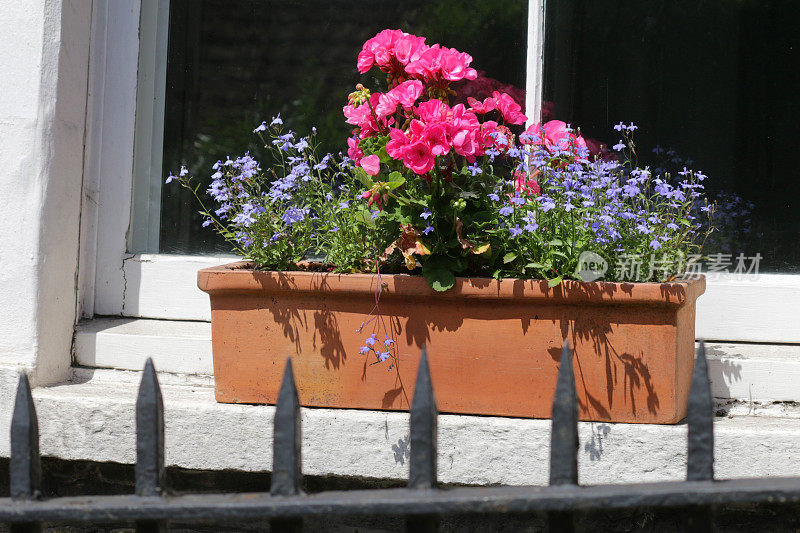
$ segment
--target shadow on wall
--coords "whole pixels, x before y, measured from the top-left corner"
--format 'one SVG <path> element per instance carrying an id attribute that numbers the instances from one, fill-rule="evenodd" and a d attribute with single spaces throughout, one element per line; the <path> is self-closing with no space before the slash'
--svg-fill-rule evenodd
<path id="1" fill-rule="evenodd" d="M 731 398 L 733 395 L 730 384 L 736 383 L 742 381 L 742 365 L 730 360 L 730 358 L 741 357 L 741 355 L 732 353 L 720 348 L 706 344 L 706 355 L 708 359 L 708 366 L 709 378 L 711 383 L 712 395 L 716 398 Z"/>

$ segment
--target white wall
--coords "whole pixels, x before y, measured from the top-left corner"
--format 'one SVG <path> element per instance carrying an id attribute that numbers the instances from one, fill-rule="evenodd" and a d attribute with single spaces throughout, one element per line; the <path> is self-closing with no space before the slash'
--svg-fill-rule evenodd
<path id="1" fill-rule="evenodd" d="M 91 6 L 91 0 L 0 0 L 0 174 L 0 198 L 2 202 L 0 240 L 0 366 L 30 368 L 34 383 L 50 383 L 66 377 L 70 362 L 70 348 L 76 313 L 76 285 L 83 162 L 83 148 Z"/>

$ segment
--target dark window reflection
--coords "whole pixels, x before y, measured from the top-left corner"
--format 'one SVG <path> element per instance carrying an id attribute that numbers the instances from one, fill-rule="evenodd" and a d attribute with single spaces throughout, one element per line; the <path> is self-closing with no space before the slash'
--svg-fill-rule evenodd
<path id="1" fill-rule="evenodd" d="M 474 67 L 502 83 L 515 85 L 524 100 L 527 0 L 407 0 L 403 2 L 382 1 L 172 0 L 170 10 L 164 155 L 164 175 L 185 163 L 193 175 L 204 178 L 212 173 L 210 167 L 216 160 L 250 151 L 261 155 L 257 137 L 251 133 L 256 125 L 280 112 L 286 126 L 306 135 L 316 125 L 324 151 L 345 151 L 348 132 L 341 110 L 348 94 L 359 81 L 377 88 L 380 80 L 359 76 L 354 63 L 364 41 L 386 28 L 395 28 L 426 37 L 429 44 L 437 42 L 472 54 Z M 209 253 L 230 251 L 223 240 L 204 227 L 189 193 L 173 185 L 162 188 L 160 251 L 167 253 Z"/>
<path id="2" fill-rule="evenodd" d="M 707 187 L 721 201 L 717 217 L 722 230 L 712 237 L 705 252 L 762 254 L 761 271 L 792 272 L 800 271 L 800 202 L 797 139 L 800 121 L 799 2 L 793 0 L 560 0 L 547 3 L 545 69 L 545 100 L 552 102 L 551 116 L 581 127 L 584 134 L 613 146 L 621 138 L 611 127 L 620 121 L 637 123 L 639 163 L 670 167 L 692 166 L 708 175 Z M 752 214 L 746 212 L 752 202 Z"/>

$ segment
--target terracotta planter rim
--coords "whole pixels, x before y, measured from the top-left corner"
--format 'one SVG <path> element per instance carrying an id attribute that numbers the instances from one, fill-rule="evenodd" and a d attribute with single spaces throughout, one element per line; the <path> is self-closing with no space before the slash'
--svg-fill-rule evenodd
<path id="1" fill-rule="evenodd" d="M 679 307 L 695 301 L 705 290 L 705 276 L 699 275 L 693 279 L 680 279 L 665 283 L 589 282 L 566 280 L 556 287 L 549 288 L 546 280 L 520 279 L 510 278 L 498 280 L 492 278 L 462 277 L 456 278 L 456 285 L 448 291 L 439 293 L 430 288 L 423 276 L 404 274 L 381 274 L 383 288 L 381 298 L 419 298 L 524 300 L 533 302 L 558 304 L 565 303 L 595 305 L 633 305 L 667 307 Z M 291 271 L 258 271 L 251 269 L 251 262 L 239 261 L 220 266 L 202 269 L 198 273 L 197 283 L 199 288 L 209 294 L 295 291 L 326 294 L 343 293 L 354 295 L 373 294 L 376 289 L 377 274 L 344 274 L 329 272 Z"/>

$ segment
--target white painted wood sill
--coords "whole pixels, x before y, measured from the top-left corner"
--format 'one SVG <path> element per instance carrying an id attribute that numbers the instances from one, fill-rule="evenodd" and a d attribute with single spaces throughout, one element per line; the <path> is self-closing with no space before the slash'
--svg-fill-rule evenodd
<path id="1" fill-rule="evenodd" d="M 156 367 L 160 372 L 206 375 L 213 375 L 210 322 L 121 318 L 98 318 L 80 324 L 77 329 L 74 346 L 76 363 L 81 366 L 131 370 L 141 370 L 147 357 L 152 357 Z M 716 398 L 749 401 L 800 401 L 800 346 L 796 345 L 710 342 L 707 346 L 712 392 Z"/>

